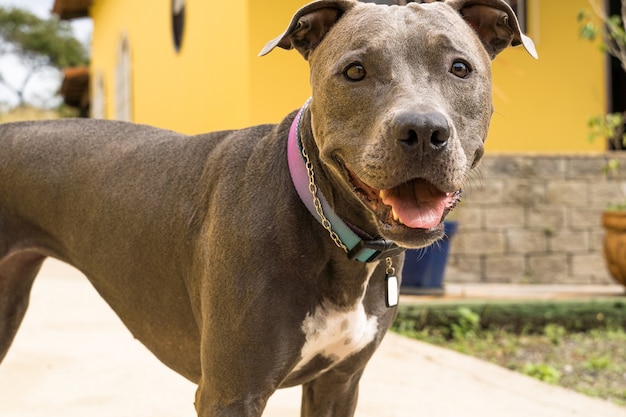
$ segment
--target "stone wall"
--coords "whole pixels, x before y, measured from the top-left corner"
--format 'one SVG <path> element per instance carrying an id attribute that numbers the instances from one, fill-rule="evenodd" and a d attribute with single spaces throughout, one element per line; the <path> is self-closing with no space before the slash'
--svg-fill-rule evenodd
<path id="1" fill-rule="evenodd" d="M 446 282 L 538 283 L 547 284 L 608 284 L 613 282 L 605 268 L 602 256 L 602 240 L 601 213 L 609 201 L 619 200 L 621 195 L 626 195 L 626 152 L 586 156 L 580 155 L 545 155 L 507 154 L 486 156 L 464 191 L 464 198 L 455 215 L 460 224 L 459 233 L 451 240 L 451 251 L 446 276 Z M 604 168 L 608 160 L 616 157 L 622 162 L 618 174 L 605 174 Z"/>

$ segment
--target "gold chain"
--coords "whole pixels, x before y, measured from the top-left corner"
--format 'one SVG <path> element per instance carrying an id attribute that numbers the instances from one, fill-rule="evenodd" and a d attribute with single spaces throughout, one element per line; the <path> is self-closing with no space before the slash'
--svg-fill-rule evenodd
<path id="1" fill-rule="evenodd" d="M 339 237 L 333 230 L 330 221 L 325 217 L 321 203 L 321 202 L 317 196 L 317 187 L 315 183 L 315 179 L 312 164 L 305 149 L 303 143 L 301 152 L 306 161 L 305 164 L 309 180 L 309 191 L 312 196 L 315 209 L 321 220 L 322 225 L 329 233 L 331 238 L 336 245 L 347 253 L 348 250 Z"/>

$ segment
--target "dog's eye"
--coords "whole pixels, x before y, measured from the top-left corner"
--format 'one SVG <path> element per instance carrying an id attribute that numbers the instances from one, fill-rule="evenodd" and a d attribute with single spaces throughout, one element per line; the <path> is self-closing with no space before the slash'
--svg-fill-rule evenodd
<path id="1" fill-rule="evenodd" d="M 350 81 L 360 81 L 364 79 L 366 75 L 366 71 L 363 66 L 357 63 L 353 63 L 348 66 L 344 71 L 344 76 Z"/>
<path id="2" fill-rule="evenodd" d="M 468 63 L 458 60 L 453 62 L 450 71 L 453 75 L 457 76 L 457 77 L 465 79 L 466 78 L 470 75 L 472 71 Z"/>

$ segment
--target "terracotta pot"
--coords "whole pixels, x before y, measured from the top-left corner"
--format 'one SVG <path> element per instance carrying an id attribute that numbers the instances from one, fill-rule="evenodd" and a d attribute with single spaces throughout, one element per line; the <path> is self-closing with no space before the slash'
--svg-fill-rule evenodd
<path id="1" fill-rule="evenodd" d="M 626 212 L 622 211 L 607 211 L 603 213 L 602 222 L 605 229 L 604 245 L 603 246 L 605 260 L 610 273 L 614 279 L 622 285 L 626 286 Z"/>

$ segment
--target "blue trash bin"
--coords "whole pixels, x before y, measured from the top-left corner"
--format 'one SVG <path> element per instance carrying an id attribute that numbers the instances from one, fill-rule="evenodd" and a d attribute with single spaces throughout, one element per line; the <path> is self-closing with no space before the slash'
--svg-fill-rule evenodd
<path id="1" fill-rule="evenodd" d="M 458 222 L 454 221 L 446 221 L 444 224 L 445 235 L 442 239 L 425 248 L 417 249 L 410 249 L 406 251 L 403 271 L 401 292 L 406 294 L 429 295 L 441 295 L 445 292 L 443 283 L 446 263 L 447 263 L 450 242 L 451 238 L 455 235 L 458 229 Z"/>

